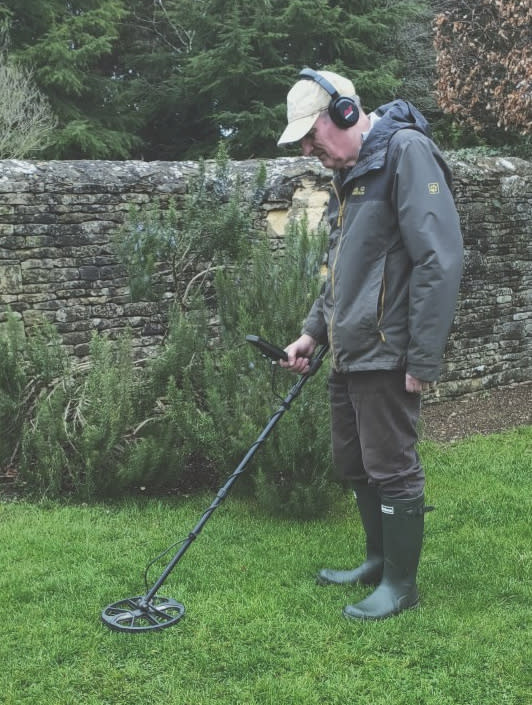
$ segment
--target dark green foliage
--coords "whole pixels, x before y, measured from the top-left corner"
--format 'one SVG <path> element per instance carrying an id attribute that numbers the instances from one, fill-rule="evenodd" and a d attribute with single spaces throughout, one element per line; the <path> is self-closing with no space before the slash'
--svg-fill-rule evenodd
<path id="1" fill-rule="evenodd" d="M 145 415 L 138 425 L 134 435 L 135 443 L 131 446 L 128 462 L 124 463 L 120 471 L 121 480 L 130 487 L 142 486 L 153 492 L 162 489 L 179 489 L 209 486 L 212 480 L 211 457 L 211 447 L 216 444 L 217 434 L 205 405 L 205 390 L 209 385 L 204 364 L 209 345 L 206 309 L 197 301 L 197 308 L 185 312 L 176 306 L 172 309 L 168 333 L 159 355 L 149 362 L 145 370 L 142 393 L 142 406 Z"/>
<path id="2" fill-rule="evenodd" d="M 301 396 L 284 416 L 277 432 L 270 438 L 257 462 L 256 495 L 259 503 L 275 515 L 305 518 L 322 515 L 330 506 L 333 496 L 333 489 L 331 485 L 331 472 L 329 412 L 325 381 L 327 373 L 326 368 L 305 386 Z"/>
<path id="3" fill-rule="evenodd" d="M 219 267 L 241 259 L 253 232 L 252 217 L 254 207 L 263 187 L 264 174 L 259 170 L 253 195 L 245 193 L 239 179 L 233 180 L 225 147 L 221 145 L 218 150 L 214 174 L 208 175 L 205 162 L 200 161 L 198 175 L 191 179 L 188 190 L 178 209 L 173 201 L 165 208 L 158 202 L 146 208 L 131 208 L 126 224 L 115 234 L 114 245 L 118 256 L 127 268 L 131 295 L 134 300 L 158 300 L 164 291 L 172 287 L 179 307 L 192 307 L 195 293 L 212 280 L 212 272 Z"/>
<path id="4" fill-rule="evenodd" d="M 74 457 L 72 463 L 70 459 L 72 449 L 68 433 L 64 423 L 64 413 L 69 403 L 68 395 L 62 386 L 57 386 L 54 390 L 41 400 L 26 420 L 22 429 L 20 457 L 18 471 L 18 478 L 29 490 L 30 494 L 37 494 L 41 496 L 58 497 L 68 489 L 79 488 L 82 459 Z M 88 493 L 82 493 L 86 498 Z"/>
<path id="5" fill-rule="evenodd" d="M 174 203 L 170 203 L 168 208 L 163 209 L 157 202 L 144 209 L 131 205 L 125 225 L 117 231 L 113 240 L 114 248 L 120 260 L 124 262 L 127 270 L 130 293 L 133 300 L 158 300 L 167 287 L 166 280 L 170 274 L 175 284 L 177 280 L 177 265 L 181 262 L 184 269 L 188 263 L 188 250 L 190 245 L 186 231 L 182 233 L 179 228 L 177 211 Z M 161 263 L 169 264 L 170 268 L 161 270 Z"/>
<path id="6" fill-rule="evenodd" d="M 44 319 L 33 326 L 29 338 L 25 334 L 22 322 L 8 310 L 5 321 L 0 328 L 0 421 L 2 429 L 0 436 L 0 465 L 7 466 L 13 463 L 19 449 L 22 430 L 26 418 L 33 414 L 41 399 L 46 397 L 48 391 L 62 376 L 67 368 L 67 362 L 55 329 Z"/>
<path id="7" fill-rule="evenodd" d="M 276 254 L 265 239 L 258 239 L 251 246 L 247 261 L 218 271 L 214 284 L 220 327 L 218 341 L 210 343 L 206 309 L 197 300 L 195 309 L 174 309 L 167 338 L 160 354 L 149 365 L 143 394 L 156 411 L 140 427 L 128 463 L 122 466 L 121 479 L 131 485 L 141 485 L 151 492 L 165 488 L 213 487 L 226 479 L 256 439 L 284 395 L 297 379 L 291 373 L 278 371 L 275 377 L 273 393 L 269 365 L 244 340 L 247 333 L 259 334 L 282 346 L 298 334 L 303 318 L 319 288 L 319 270 L 325 244 L 323 235 L 310 235 L 305 221 L 291 224 L 286 237 L 286 252 Z M 255 458 L 252 466 L 239 482 L 239 492 L 255 491 L 260 502 L 277 514 L 304 517 L 315 515 L 328 507 L 331 500 L 328 413 L 324 384 L 325 369 L 311 382 Z"/>
<path id="8" fill-rule="evenodd" d="M 53 496 L 72 491 L 76 496 L 87 499 L 115 494 L 122 488 L 117 481 L 120 464 L 126 458 L 130 431 L 138 409 L 139 381 L 133 364 L 129 339 L 125 336 L 116 345 L 95 334 L 90 345 L 90 364 L 66 372 L 49 387 L 46 394 L 41 394 L 31 413 L 27 413 L 22 433 L 22 451 L 20 461 L 20 478 L 34 490 Z"/>
<path id="9" fill-rule="evenodd" d="M 149 385 L 148 395 L 153 405 L 157 398 L 165 394 L 169 380 L 173 380 L 182 387 L 186 379 L 192 379 L 201 389 L 204 375 L 202 360 L 209 345 L 208 314 L 199 297 L 196 301 L 196 307 L 185 312 L 177 306 L 170 311 L 169 326 L 165 340 L 158 355 L 148 362 L 147 371 L 147 381 Z M 192 396 L 197 397 L 199 391 Z"/>
<path id="10" fill-rule="evenodd" d="M 45 4 L 39 0 L 6 0 L 3 4 L 10 16 L 12 55 L 22 63 L 32 68 L 35 80 L 48 98 L 59 123 L 54 133 L 48 153 L 52 158 L 127 158 L 142 142 L 135 133 L 140 124 L 138 111 L 127 99 L 127 81 L 117 72 L 116 55 L 124 20 L 128 12 L 126 3 L 121 0 L 78 0 L 74 3 L 57 0 L 48 0 Z"/>
<path id="11" fill-rule="evenodd" d="M 10 57 L 31 69 L 40 90 L 45 94 L 59 123 L 47 155 L 52 158 L 122 159 L 127 158 L 178 160 L 214 157 L 221 139 L 235 159 L 276 156 L 276 141 L 284 125 L 286 93 L 303 66 L 332 69 L 352 78 L 367 111 L 398 96 L 409 99 L 423 109 L 444 140 L 448 132 L 448 121 L 434 100 L 435 63 L 433 20 L 443 4 L 435 0 L 335 0 L 261 0 L 257 2 L 238 0 L 159 0 L 153 3 L 142 0 L 78 0 L 73 4 L 60 0 L 4 0 L 0 8 L 0 21 L 8 22 L 11 39 Z M 496 130 L 486 136 L 486 144 L 500 146 L 501 137 Z M 472 144 L 467 130 L 456 146 Z M 444 146 L 452 147 L 457 137 L 456 128 Z"/>
<path id="12" fill-rule="evenodd" d="M 302 319 L 315 297 L 320 263 L 316 261 L 316 252 L 308 236 L 306 223 L 293 223 L 287 234 L 286 247 L 283 253 L 274 253 L 266 239 L 259 240 L 252 251 L 249 268 L 239 271 L 221 271 L 216 278 L 216 282 L 223 335 L 227 340 L 237 342 L 243 330 L 267 337 L 274 331 L 279 338 L 288 339 L 301 329 Z M 234 296 L 235 286 L 239 290 L 239 297 Z M 317 258 L 321 258 L 323 253 L 318 253 Z M 319 240 L 318 248 L 324 240 Z"/>
<path id="13" fill-rule="evenodd" d="M 320 289 L 319 272 L 325 246 L 324 233 L 309 235 L 307 222 L 291 223 L 286 236 L 286 248 L 283 254 L 272 252 L 267 241 L 256 243 L 250 264 L 236 280 L 234 272 L 221 272 L 216 278 L 221 324 L 221 340 L 225 350 L 217 360 L 217 387 L 209 391 L 209 400 L 216 426 L 226 440 L 220 455 L 235 460 L 244 447 L 254 440 L 279 402 L 278 396 L 282 397 L 296 380 L 289 372 L 279 371 L 274 379 L 277 397 L 269 389 L 270 381 L 266 372 L 268 363 L 263 363 L 254 350 L 238 350 L 247 333 L 257 334 L 283 347 L 298 335 L 304 318 Z M 270 511 L 291 516 L 309 516 L 327 507 L 331 498 L 328 409 L 323 370 L 305 388 L 300 398 L 293 405 L 254 461 L 258 471 L 256 489 L 258 498 Z"/>
<path id="14" fill-rule="evenodd" d="M 343 71 L 353 78 L 366 106 L 375 107 L 393 97 L 399 85 L 400 67 L 389 39 L 409 16 L 411 4 L 407 2 L 390 3 L 384 0 L 330 2 L 326 0 L 272 0 L 251 3 L 240 0 L 229 3 L 218 0 L 188 1 L 165 0 L 163 8 L 149 15 L 142 24 L 150 54 L 139 60 L 138 80 L 132 80 L 132 91 L 138 90 L 138 102 L 150 117 L 143 132 L 148 155 L 172 159 L 212 156 L 220 139 L 227 140 L 232 158 L 242 159 L 274 155 L 276 140 L 283 128 L 286 92 L 304 65 Z"/>
<path id="15" fill-rule="evenodd" d="M 20 414 L 24 396 L 24 390 L 27 380 L 27 375 L 21 362 L 25 343 L 23 328 L 21 324 L 12 314 L 8 314 L 7 321 L 2 327 L 2 333 L 0 337 L 0 422 L 2 430 L 0 437 L 0 461 L 2 465 L 10 463 L 11 457 L 19 439 L 21 421 Z"/>
<path id="16" fill-rule="evenodd" d="M 110 495 L 121 488 L 116 487 L 116 477 L 123 454 L 123 445 L 128 439 L 126 435 L 136 418 L 136 409 L 135 402 L 138 395 L 138 383 L 132 361 L 130 342 L 127 337 L 122 338 L 118 345 L 114 345 L 100 336 L 94 334 L 90 349 L 91 367 L 78 389 L 77 403 L 74 415 L 71 419 L 71 427 L 76 440 L 76 449 L 84 465 L 77 478 L 78 490 L 89 497 Z"/>
<path id="17" fill-rule="evenodd" d="M 343 71 L 353 78 L 366 106 L 372 108 L 397 94 L 402 72 L 394 43 L 389 41 L 411 16 L 411 9 L 421 3 L 383 0 L 262 0 L 256 3 L 242 0 L 163 0 L 154 3 L 141 0 L 78 0 L 73 4 L 58 0 L 4 0 L 2 9 L 11 22 L 12 52 L 17 59 L 33 69 L 38 86 L 46 94 L 59 121 L 49 156 L 55 158 L 131 158 L 179 160 L 214 157 L 220 138 L 227 141 L 233 159 L 276 155 L 276 140 L 283 126 L 286 92 L 304 65 Z"/>

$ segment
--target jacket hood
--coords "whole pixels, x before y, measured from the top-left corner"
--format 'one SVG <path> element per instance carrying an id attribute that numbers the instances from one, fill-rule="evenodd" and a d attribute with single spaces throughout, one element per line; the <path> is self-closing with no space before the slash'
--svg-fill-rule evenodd
<path id="1" fill-rule="evenodd" d="M 397 130 L 407 128 L 414 129 L 423 133 L 428 137 L 431 137 L 431 129 L 429 123 L 421 113 L 414 105 L 407 101 L 401 100 L 396 100 L 378 108 L 374 111 L 381 119 L 374 127 L 376 134 L 382 130 L 389 134 L 394 134 Z"/>
<path id="2" fill-rule="evenodd" d="M 395 133 L 402 129 L 412 129 L 420 132 L 430 138 L 431 130 L 429 123 L 415 106 L 407 101 L 399 99 L 381 106 L 373 112 L 380 118 L 373 127 L 362 146 L 357 163 L 348 176 L 358 176 L 368 170 L 380 168 L 384 165 L 389 142 Z"/>

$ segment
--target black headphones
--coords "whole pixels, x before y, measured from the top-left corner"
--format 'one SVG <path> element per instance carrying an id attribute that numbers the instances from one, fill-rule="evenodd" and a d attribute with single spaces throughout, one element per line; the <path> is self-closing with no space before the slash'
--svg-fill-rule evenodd
<path id="1" fill-rule="evenodd" d="M 335 125 L 342 129 L 347 129 L 356 124 L 359 118 L 359 110 L 355 100 L 351 97 L 341 96 L 331 83 L 317 72 L 308 68 L 304 68 L 299 74 L 299 78 L 313 81 L 317 83 L 331 96 L 331 100 L 328 106 L 328 114 Z"/>

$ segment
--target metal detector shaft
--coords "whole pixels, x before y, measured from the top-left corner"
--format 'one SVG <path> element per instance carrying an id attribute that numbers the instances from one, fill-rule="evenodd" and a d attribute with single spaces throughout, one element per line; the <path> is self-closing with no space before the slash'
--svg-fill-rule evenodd
<path id="1" fill-rule="evenodd" d="M 276 424 L 297 396 L 310 377 L 314 375 L 319 368 L 328 349 L 328 345 L 323 345 L 312 359 L 307 374 L 301 376 L 282 401 L 281 406 L 271 417 L 266 426 L 246 454 L 238 466 L 220 489 L 213 501 L 189 535 L 181 544 L 180 548 L 151 589 L 143 596 L 125 598 L 107 606 L 102 612 L 101 619 L 110 629 L 134 633 L 160 629 L 170 627 L 182 618 L 185 612 L 184 605 L 171 598 L 157 595 L 159 589 L 201 531 L 215 510 L 224 500 L 233 484 L 243 472 L 254 455 L 269 435 Z M 247 341 L 258 347 L 262 354 L 275 362 L 281 359 L 287 359 L 286 352 L 256 336 L 247 336 Z"/>
<path id="2" fill-rule="evenodd" d="M 243 472 L 257 451 L 264 442 L 284 413 L 289 409 L 292 402 L 297 397 L 308 380 L 312 376 L 318 371 L 328 350 L 328 345 L 324 344 L 311 360 L 309 372 L 301 376 L 286 395 L 277 411 L 273 414 L 267 424 L 234 471 L 217 493 L 215 498 L 183 543 L 178 551 L 169 563 L 159 578 L 143 599 L 147 605 L 152 600 L 169 575 L 193 542 L 198 536 L 213 513 L 223 501 L 234 483 Z"/>

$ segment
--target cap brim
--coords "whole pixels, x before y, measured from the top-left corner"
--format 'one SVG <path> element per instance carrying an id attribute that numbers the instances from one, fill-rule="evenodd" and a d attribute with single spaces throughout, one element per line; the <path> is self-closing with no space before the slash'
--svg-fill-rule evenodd
<path id="1" fill-rule="evenodd" d="M 277 143 L 277 145 L 281 145 L 300 141 L 311 129 L 321 113 L 319 111 L 314 114 L 300 118 L 289 123 L 282 134 Z"/>

